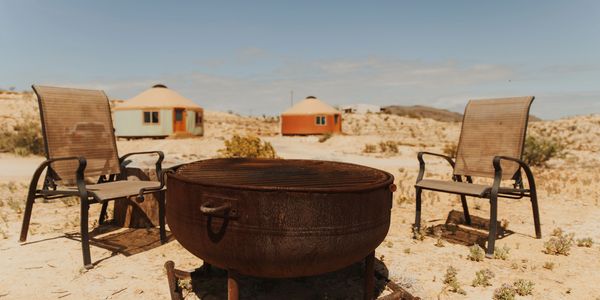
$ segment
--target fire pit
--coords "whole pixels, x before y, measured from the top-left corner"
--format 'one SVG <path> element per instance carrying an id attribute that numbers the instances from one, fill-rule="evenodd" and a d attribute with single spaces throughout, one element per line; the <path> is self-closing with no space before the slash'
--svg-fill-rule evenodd
<path id="1" fill-rule="evenodd" d="M 346 163 L 306 160 L 225 159 L 213 159 L 186 164 L 167 177 L 167 220 L 170 230 L 183 247 L 207 263 L 230 271 L 229 290 L 230 298 L 237 298 L 237 283 L 233 274 L 238 273 L 251 276 L 277 278 L 309 276 L 338 270 L 367 257 L 367 272 L 365 296 L 372 295 L 373 283 L 372 265 L 374 249 L 384 240 L 389 228 L 394 187 L 392 174 L 372 168 Z"/>

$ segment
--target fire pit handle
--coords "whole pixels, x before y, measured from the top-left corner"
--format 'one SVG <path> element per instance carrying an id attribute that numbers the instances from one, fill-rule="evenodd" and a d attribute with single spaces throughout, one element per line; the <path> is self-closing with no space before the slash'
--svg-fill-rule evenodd
<path id="1" fill-rule="evenodd" d="M 220 206 L 216 207 L 210 207 L 212 204 L 212 202 L 206 202 L 200 207 L 200 211 L 204 214 L 210 216 L 224 218 L 230 216 L 230 212 L 232 212 L 232 207 L 231 203 L 226 203 Z"/>

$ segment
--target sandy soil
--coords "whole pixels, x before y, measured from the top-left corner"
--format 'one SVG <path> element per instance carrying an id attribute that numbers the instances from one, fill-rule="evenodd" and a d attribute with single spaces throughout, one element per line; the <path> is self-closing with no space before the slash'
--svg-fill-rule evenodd
<path id="1" fill-rule="evenodd" d="M 600 247 L 595 243 L 591 248 L 572 246 L 569 256 L 556 256 L 543 253 L 544 245 L 553 229 L 560 228 L 578 238 L 588 237 L 600 242 L 600 174 L 596 171 L 600 165 L 600 116 L 594 115 L 531 123 L 531 134 L 556 136 L 565 140 L 568 154 L 563 158 L 551 160 L 547 168 L 534 168 L 539 191 L 543 238 L 535 239 L 530 203 L 526 200 L 502 200 L 499 206 L 499 219 L 508 220 L 507 234 L 497 241 L 497 245 L 510 247 L 509 259 L 487 259 L 479 263 L 468 259 L 469 247 L 488 233 L 475 226 L 444 226 L 447 220 L 459 218 L 462 210 L 459 199 L 455 196 L 426 192 L 424 196 L 423 217 L 426 225 L 443 229 L 440 238 L 430 234 L 422 241 L 412 240 L 411 225 L 414 219 L 414 183 L 418 170 L 416 153 L 421 150 L 440 152 L 446 144 L 457 141 L 461 124 L 375 114 L 344 116 L 344 135 L 336 135 L 321 143 L 318 137 L 283 137 L 276 135 L 278 126 L 277 120 L 266 118 L 247 118 L 221 113 L 208 112 L 206 116 L 206 137 L 185 139 L 118 141 L 119 153 L 156 149 L 163 150 L 167 156 L 167 163 L 172 164 L 214 157 L 225 139 L 236 133 L 258 134 L 265 140 L 271 142 L 280 157 L 332 160 L 363 164 L 388 171 L 395 176 L 399 191 L 395 192 L 391 226 L 387 238 L 376 250 L 377 267 L 389 273 L 389 278 L 402 285 L 412 293 L 425 299 L 491 299 L 494 290 L 503 284 L 523 278 L 535 283 L 533 295 L 517 299 L 600 299 L 600 287 L 594 283 L 600 279 Z M 8 154 L 0 154 L 0 299 L 79 299 L 83 297 L 93 299 L 164 299 L 169 296 L 163 263 L 172 259 L 179 268 L 191 270 L 201 265 L 201 260 L 190 254 L 174 240 L 164 245 L 159 244 L 156 229 L 121 229 L 98 225 L 93 217 L 90 222 L 97 242 L 92 246 L 92 259 L 98 263 L 93 270 L 82 269 L 80 244 L 77 237 L 79 208 L 78 202 L 71 199 L 35 203 L 28 243 L 18 244 L 20 224 L 29 177 L 43 157 L 18 157 Z M 242 293 L 246 298 L 334 299 L 361 298 L 360 264 L 336 273 L 308 279 L 270 280 L 251 278 L 244 279 Z M 443 276 L 450 264 L 458 270 L 458 280 L 467 294 L 461 295 L 444 290 Z M 362 153 L 365 145 L 388 140 L 400 142 L 399 153 Z M 222 274 L 214 280 L 203 284 L 205 300 L 224 296 L 224 278 Z M 468 199 L 474 219 L 484 223 L 489 217 L 489 208 L 486 200 Z M 448 179 L 450 170 L 443 161 L 431 159 L 425 176 Z M 495 275 L 490 287 L 471 287 L 475 272 L 484 268 L 490 269 Z M 100 206 L 92 205 L 90 216 L 98 216 Z M 550 263 L 554 264 L 552 269 L 546 268 Z"/>

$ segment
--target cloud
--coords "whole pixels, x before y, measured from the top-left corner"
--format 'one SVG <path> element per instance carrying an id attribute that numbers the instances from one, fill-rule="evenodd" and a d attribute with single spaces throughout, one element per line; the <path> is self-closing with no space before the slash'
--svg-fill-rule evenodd
<path id="1" fill-rule="evenodd" d="M 534 113 L 544 118 L 553 118 L 569 114 L 584 113 L 589 109 L 599 107 L 589 103 L 598 103 L 593 99 L 600 99 L 600 92 L 592 91 L 584 95 L 577 95 L 573 92 L 553 93 L 522 83 L 510 83 L 511 79 L 524 77 L 525 71 L 511 66 L 496 64 L 470 64 L 454 61 L 425 62 L 416 60 L 403 60 L 372 57 L 353 59 L 298 61 L 269 57 L 269 54 L 257 48 L 240 49 L 238 59 L 262 59 L 271 61 L 273 67 L 262 70 L 257 75 L 224 75 L 204 70 L 186 73 L 119 80 L 102 80 L 77 83 L 73 85 L 104 89 L 111 97 L 126 99 L 157 83 L 163 83 L 208 109 L 224 111 L 231 110 L 245 114 L 278 114 L 290 105 L 290 91 L 294 91 L 296 101 L 308 95 L 314 95 L 334 105 L 354 103 L 369 103 L 381 105 L 399 104 L 404 105 L 428 105 L 462 112 L 467 99 L 526 95 L 534 94 L 538 99 L 533 109 Z M 575 100 L 568 109 L 560 109 L 565 100 Z M 235 64 L 234 60 L 224 64 L 231 64 Z"/>

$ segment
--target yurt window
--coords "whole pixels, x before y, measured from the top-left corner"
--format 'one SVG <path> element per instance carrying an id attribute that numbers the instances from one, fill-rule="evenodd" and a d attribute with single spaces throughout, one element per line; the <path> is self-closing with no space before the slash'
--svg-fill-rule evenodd
<path id="1" fill-rule="evenodd" d="M 319 125 L 326 125 L 326 120 L 325 116 L 316 116 L 316 124 Z"/>
<path id="2" fill-rule="evenodd" d="M 334 115 L 334 124 L 338 124 L 339 119 L 339 115 L 335 114 L 337 115 Z"/>
<path id="3" fill-rule="evenodd" d="M 202 123 L 202 113 L 200 112 L 196 112 L 195 124 L 197 125 L 201 125 Z"/>
<path id="4" fill-rule="evenodd" d="M 144 123 L 147 124 L 158 124 L 159 122 L 159 112 L 157 111 L 144 111 L 143 113 Z"/>

